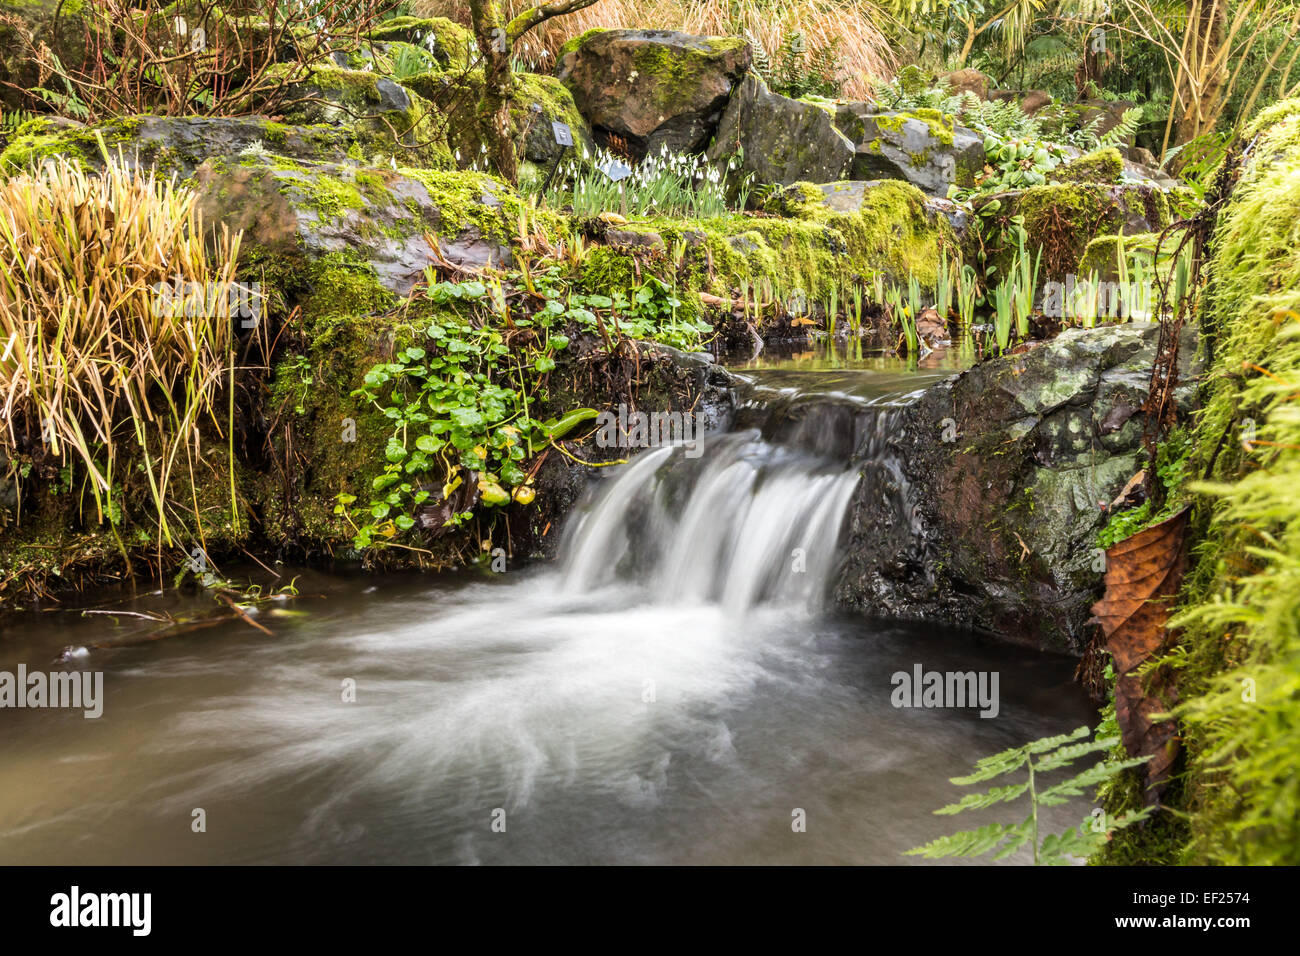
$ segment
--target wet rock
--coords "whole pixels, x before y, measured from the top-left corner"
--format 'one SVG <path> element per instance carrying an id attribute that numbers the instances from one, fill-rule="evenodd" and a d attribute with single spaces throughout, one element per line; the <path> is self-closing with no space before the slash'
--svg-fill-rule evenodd
<path id="1" fill-rule="evenodd" d="M 992 631 L 1014 642 L 1050 650 L 1078 653 L 1082 647 L 1083 627 L 1101 581 L 1095 536 L 1108 518 L 1107 507 L 1146 462 L 1141 446 L 1142 415 L 1133 413 L 1144 401 L 1158 334 L 1156 324 L 1136 323 L 1092 330 L 1070 330 L 1029 352 L 991 360 L 928 390 L 891 426 L 887 454 L 870 456 L 850 513 L 848 558 L 835 593 L 841 602 L 879 614 L 930 617 Z M 1194 373 L 1195 336 L 1188 329 L 1181 343 L 1179 381 L 1188 382 Z M 1191 408 L 1193 389 L 1185 384 L 1176 395 L 1183 411 Z"/>
<path id="2" fill-rule="evenodd" d="M 570 90 L 580 112 L 590 121 L 599 138 L 613 134 L 625 140 L 634 152 L 641 156 L 665 147 L 670 151 L 695 151 L 707 144 L 734 88 L 751 64 L 750 44 L 739 38 L 703 37 L 662 30 L 603 30 L 586 33 L 562 51 L 556 74 Z"/>
<path id="3" fill-rule="evenodd" d="M 738 177 L 752 174 L 754 183 L 788 185 L 799 181 L 830 182 L 846 179 L 855 151 L 853 143 L 836 126 L 832 111 L 824 106 L 771 93 L 759 77 L 749 74 L 738 87 L 719 123 L 716 139 L 707 152 L 708 159 L 721 163 L 739 157 Z"/>
<path id="4" fill-rule="evenodd" d="M 832 213 L 847 214 L 860 212 L 869 206 L 873 194 L 879 195 L 882 188 L 890 180 L 877 180 L 867 181 L 854 180 L 815 184 L 816 194 L 806 188 L 813 184 L 801 184 L 786 188 L 773 194 L 764 205 L 764 209 L 786 215 L 807 214 L 806 204 L 816 197 Z M 924 201 L 925 214 L 932 224 L 940 215 L 951 225 L 958 241 L 963 237 L 969 224 L 969 215 L 961 206 L 947 199 L 929 198 Z"/>

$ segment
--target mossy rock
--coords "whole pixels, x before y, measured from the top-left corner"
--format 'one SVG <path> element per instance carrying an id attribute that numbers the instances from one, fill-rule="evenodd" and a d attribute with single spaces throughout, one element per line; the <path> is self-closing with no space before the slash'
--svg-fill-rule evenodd
<path id="1" fill-rule="evenodd" d="M 706 154 L 709 159 L 720 164 L 736 162 L 736 178 L 752 176 L 755 184 L 789 185 L 799 181 L 830 182 L 845 179 L 854 156 L 854 145 L 835 125 L 834 117 L 819 105 L 774 94 L 758 76 L 751 73 L 745 77 L 733 96 L 719 124 L 715 140 Z"/>
<path id="2" fill-rule="evenodd" d="M 1147 276 L 1153 280 L 1167 281 L 1171 275 L 1174 263 L 1173 252 L 1177 248 L 1180 237 L 1173 233 L 1165 237 L 1161 251 L 1160 269 L 1153 275 L 1152 269 L 1160 233 L 1149 232 L 1122 236 L 1116 235 L 1099 236 L 1089 242 L 1079 265 L 1078 273 L 1082 277 L 1090 277 L 1095 273 L 1100 281 L 1117 281 L 1120 275 L 1120 253 L 1122 248 L 1128 273 L 1131 278 L 1137 269 L 1137 259 L 1141 258 Z"/>
<path id="3" fill-rule="evenodd" d="M 855 144 L 855 154 L 851 166 L 851 178 L 866 180 L 893 178 L 908 181 L 931 196 L 946 197 L 950 184 L 969 185 L 984 163 L 983 140 L 970 130 L 954 126 L 952 119 L 934 110 L 919 110 L 908 112 L 880 112 L 874 103 L 843 103 L 835 111 L 836 126 Z"/>
<path id="4" fill-rule="evenodd" d="M 1111 185 L 1119 182 L 1124 170 L 1124 159 L 1116 147 L 1103 147 L 1062 164 L 1048 173 L 1048 182 L 1063 183 L 1094 183 Z"/>
<path id="5" fill-rule="evenodd" d="M 342 255 L 365 281 L 364 301 L 373 302 L 370 287 L 401 295 L 410 290 L 432 258 L 426 235 L 436 235 L 442 257 L 464 267 L 508 266 L 511 261 L 510 241 L 524 208 L 520 199 L 497 180 L 484 174 L 411 169 L 369 168 L 333 163 L 307 163 L 279 157 L 248 156 L 233 160 L 209 160 L 196 172 L 200 208 L 208 221 L 244 231 L 242 253 L 246 262 L 268 268 L 270 282 L 288 295 L 320 296 L 309 280 L 316 262 Z M 538 213 L 534 223 L 540 227 L 557 222 L 554 217 Z M 344 303 L 337 309 L 355 312 L 360 306 Z"/>
<path id="6" fill-rule="evenodd" d="M 695 36 L 663 30 L 592 30 L 564 48 L 557 64 L 557 76 L 572 93 L 578 109 L 588 119 L 599 138 L 611 135 L 621 138 L 637 156 L 661 150 L 692 151 L 702 148 L 710 138 L 736 84 L 750 67 L 751 51 L 748 42 L 739 38 Z"/>
<path id="7" fill-rule="evenodd" d="M 996 200 L 1000 206 L 994 218 L 1004 220 L 1020 215 L 1028 237 L 1026 247 L 1031 255 L 1042 254 L 1040 279 L 1062 280 L 1068 275 L 1078 275 L 1081 261 L 1089 243 L 1099 235 L 1134 235 L 1162 230 L 1171 221 L 1168 200 L 1163 190 L 1151 184 L 1058 183 L 1005 192 L 980 198 L 975 204 L 977 212 Z M 1007 232 L 1003 232 L 1001 241 L 988 249 L 988 261 L 1004 275 L 1016 251 Z"/>
<path id="8" fill-rule="evenodd" d="M 373 42 L 395 41 L 414 45 L 428 51 L 443 69 L 463 69 L 469 66 L 475 55 L 476 45 L 471 33 L 459 24 L 442 17 L 422 18 L 407 16 L 399 16 L 383 22 L 370 31 L 369 38 Z"/>
<path id="9" fill-rule="evenodd" d="M 106 154 L 124 159 L 130 166 L 153 167 L 162 175 L 189 179 L 204 161 L 213 157 L 270 154 L 305 160 L 330 161 L 344 157 L 356 142 L 344 129 L 324 124 L 313 126 L 291 126 L 255 116 L 235 117 L 168 117 L 145 115 L 117 117 L 91 128 L 51 118 L 38 119 L 22 126 L 0 157 L 0 170 L 8 173 L 34 168 L 50 157 L 61 155 L 88 169 L 103 169 Z"/>
<path id="10" fill-rule="evenodd" d="M 619 248 L 596 249 L 588 256 L 587 281 L 593 291 L 602 288 L 633 288 L 636 275 L 646 272 L 646 259 L 638 253 L 646 244 L 684 250 L 683 266 L 676 275 L 679 288 L 729 298 L 742 284 L 757 287 L 766 281 L 780 301 L 822 302 L 833 287 L 842 289 L 854 282 L 871 282 L 877 275 L 899 283 L 914 275 L 925 287 L 933 287 L 942 252 L 955 256 L 958 242 L 949 222 L 928 210 L 925 196 L 907 183 L 887 181 L 873 185 L 847 212 L 829 208 L 820 187 L 803 182 L 783 192 L 787 200 L 773 205 L 787 215 L 783 218 L 732 215 L 708 220 L 655 219 L 627 224 L 619 232 L 645 234 L 650 243 L 626 241 Z"/>
<path id="11" fill-rule="evenodd" d="M 596 147 L 589 125 L 578 110 L 568 89 L 554 77 L 526 72 L 513 74 L 513 91 L 510 108 L 512 134 L 521 160 L 547 173 L 563 155 L 580 157 L 594 152 Z M 480 158 L 482 141 L 475 110 L 483 85 L 482 73 L 457 74 L 432 72 L 402 80 L 403 85 L 435 104 L 446 117 L 448 144 L 458 165 L 463 168 Z M 573 147 L 564 151 L 555 140 L 553 125 L 556 121 L 566 124 L 572 133 Z"/>
<path id="12" fill-rule="evenodd" d="M 288 95 L 293 104 L 286 109 L 285 117 L 288 121 L 307 125 L 323 123 L 350 128 L 357 141 L 362 159 L 375 165 L 388 161 L 398 165 L 443 169 L 451 168 L 452 162 L 439 115 L 432 104 L 399 83 L 370 71 L 321 66 L 312 69 L 308 76 L 291 84 Z"/>

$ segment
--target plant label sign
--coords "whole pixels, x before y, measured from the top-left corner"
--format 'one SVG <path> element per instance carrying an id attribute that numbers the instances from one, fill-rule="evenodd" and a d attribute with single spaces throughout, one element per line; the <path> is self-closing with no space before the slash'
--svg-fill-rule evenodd
<path id="1" fill-rule="evenodd" d="M 557 144 L 562 147 L 573 147 L 573 140 L 571 128 L 565 123 L 558 121 L 553 121 L 551 125 L 553 130 L 554 139 Z"/>

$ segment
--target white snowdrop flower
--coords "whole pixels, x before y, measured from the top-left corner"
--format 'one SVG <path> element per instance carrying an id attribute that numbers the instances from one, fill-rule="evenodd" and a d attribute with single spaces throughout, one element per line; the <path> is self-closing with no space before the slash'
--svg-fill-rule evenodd
<path id="1" fill-rule="evenodd" d="M 458 148 L 457 148 L 454 153 L 455 158 L 458 163 L 461 161 L 461 154 Z"/>

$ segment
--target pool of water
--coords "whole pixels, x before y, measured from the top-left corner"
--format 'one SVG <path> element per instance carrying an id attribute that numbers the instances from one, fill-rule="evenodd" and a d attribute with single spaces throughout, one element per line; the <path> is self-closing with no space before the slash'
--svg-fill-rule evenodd
<path id="1" fill-rule="evenodd" d="M 296 592 L 257 601 L 242 618 L 214 592 L 87 595 L 78 606 L 10 616 L 0 635 L 0 671 L 65 670 L 103 674 L 103 715 L 91 720 L 71 709 L 0 709 L 0 863 L 916 863 L 901 852 L 952 830 L 1023 816 L 1023 808 L 939 818 L 931 811 L 962 796 L 948 781 L 986 754 L 1095 721 L 1095 713 L 1072 678 L 1073 661 L 1000 645 L 981 636 L 926 623 L 874 621 L 829 610 L 823 598 L 834 575 L 838 527 L 858 477 L 857 466 L 816 454 L 817 442 L 775 446 L 753 429 L 707 439 L 698 461 L 662 448 L 606 473 L 570 523 L 560 564 L 491 574 L 365 575 L 281 568 L 278 580 L 254 568 L 266 595 L 292 581 Z M 886 362 L 877 367 L 816 371 L 813 383 L 759 384 L 761 376 L 800 372 L 791 366 L 744 370 L 759 386 L 812 395 L 845 390 L 830 376 L 850 374 L 855 401 L 878 406 L 885 425 L 892 404 L 948 369 L 913 370 Z M 895 707 L 893 674 L 926 671 L 997 674 L 997 716 L 981 717 L 977 707 Z M 1080 803 L 1047 810 L 1043 826 L 1060 830 L 1085 818 L 1090 807 Z"/>
<path id="2" fill-rule="evenodd" d="M 0 861 L 7 863 L 903 863 L 902 850 L 978 819 L 934 817 L 930 811 L 960 796 L 947 781 L 985 754 L 1092 720 L 1093 713 L 1071 678 L 1072 662 L 1001 647 L 969 634 L 928 625 L 880 622 L 761 606 L 738 619 L 712 605 L 668 606 L 626 584 L 565 598 L 552 570 L 491 579 L 301 575 L 299 598 L 270 604 L 257 617 L 271 636 L 238 620 L 146 641 L 165 626 L 141 619 L 46 612 L 10 630 L 0 647 L 0 669 L 48 667 L 65 645 L 104 644 L 74 666 L 104 672 L 104 715 L 94 720 L 68 710 L 10 710 L 0 713 Z M 988 720 L 973 710 L 895 709 L 890 675 L 919 663 L 928 670 L 999 671 L 1000 713 Z M 113 609 L 187 616 L 224 613 L 210 596 L 169 593 L 112 604 Z M 1051 811 L 1061 826 L 1086 816 L 1086 806 Z M 195 808 L 206 812 L 206 833 L 192 832 Z M 344 680 L 355 681 L 355 703 L 343 702 Z M 806 832 L 791 829 L 798 809 L 806 815 Z"/>

